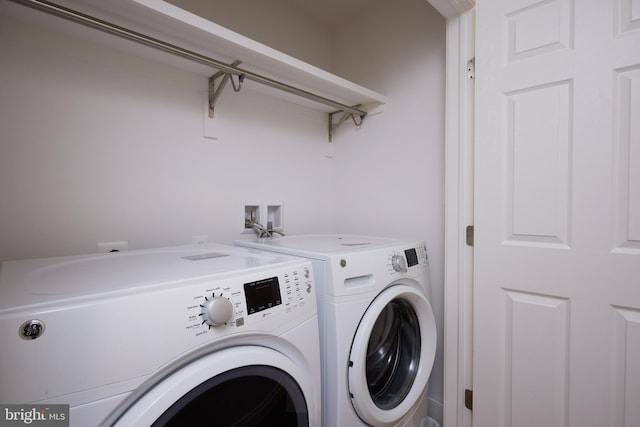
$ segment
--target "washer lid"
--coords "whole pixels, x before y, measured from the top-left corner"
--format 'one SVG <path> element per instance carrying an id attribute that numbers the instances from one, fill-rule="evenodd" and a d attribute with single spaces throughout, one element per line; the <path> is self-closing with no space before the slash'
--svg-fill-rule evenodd
<path id="1" fill-rule="evenodd" d="M 3 262 L 0 271 L 0 310 L 53 301 L 64 298 L 72 298 L 158 285 L 210 276 L 220 276 L 239 271 L 246 271 L 268 265 L 286 262 L 292 262 L 296 259 L 268 252 L 258 253 L 237 247 L 215 244 L 205 244 L 89 255 L 14 261 Z"/>

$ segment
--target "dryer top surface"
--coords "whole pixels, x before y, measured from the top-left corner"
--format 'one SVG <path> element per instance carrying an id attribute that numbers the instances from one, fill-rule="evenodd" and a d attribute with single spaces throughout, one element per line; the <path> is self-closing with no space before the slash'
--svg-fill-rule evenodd
<path id="1" fill-rule="evenodd" d="M 0 310 L 19 307 L 26 304 L 116 292 L 206 277 L 222 279 L 226 276 L 288 262 L 297 262 L 295 258 L 268 252 L 257 252 L 233 246 L 214 244 L 204 244 L 100 254 L 8 261 L 0 264 Z"/>

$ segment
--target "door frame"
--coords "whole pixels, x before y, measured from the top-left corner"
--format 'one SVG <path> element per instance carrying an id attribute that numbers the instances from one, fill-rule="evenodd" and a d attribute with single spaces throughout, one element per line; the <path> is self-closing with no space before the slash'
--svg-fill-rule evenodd
<path id="1" fill-rule="evenodd" d="M 445 267 L 444 290 L 444 362 L 443 425 L 450 427 L 468 427 L 472 425 L 471 411 L 465 407 L 465 389 L 472 390 L 472 352 L 473 248 L 466 243 L 466 227 L 473 225 L 473 209 L 474 111 L 474 76 L 468 74 L 468 60 L 475 58 L 475 9 L 470 9 L 448 18 L 446 25 L 446 101 L 445 146 Z"/>

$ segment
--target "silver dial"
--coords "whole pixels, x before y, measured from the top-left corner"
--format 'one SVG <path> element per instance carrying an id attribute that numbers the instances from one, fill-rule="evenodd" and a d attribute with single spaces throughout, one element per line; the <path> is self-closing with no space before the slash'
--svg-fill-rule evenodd
<path id="1" fill-rule="evenodd" d="M 205 302 L 201 305 L 202 311 L 203 323 L 207 324 L 211 327 L 221 326 L 229 322 L 233 319 L 233 304 L 228 298 L 214 295 L 213 297 L 205 298 Z"/>
<path id="2" fill-rule="evenodd" d="M 408 272 L 407 271 L 407 264 L 405 259 L 402 255 L 396 254 L 394 256 L 393 254 L 391 261 L 393 269 L 397 272 L 404 273 Z"/>

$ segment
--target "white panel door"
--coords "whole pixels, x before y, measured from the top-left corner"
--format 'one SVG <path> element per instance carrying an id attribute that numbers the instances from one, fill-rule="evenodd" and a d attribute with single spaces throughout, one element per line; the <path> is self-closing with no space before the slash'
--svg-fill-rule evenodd
<path id="1" fill-rule="evenodd" d="M 477 0 L 476 77 L 476 109 L 474 310 L 473 423 L 476 427 L 513 426 L 640 427 L 640 0 Z"/>

